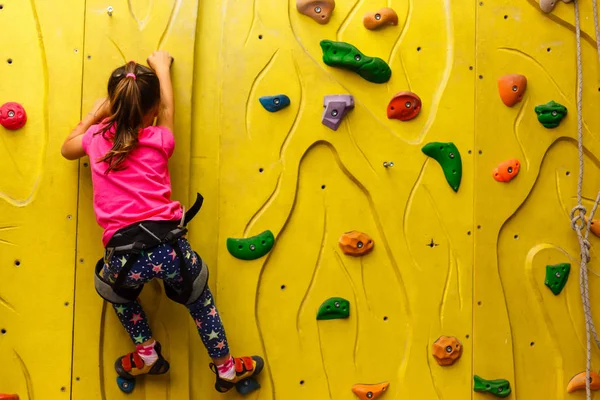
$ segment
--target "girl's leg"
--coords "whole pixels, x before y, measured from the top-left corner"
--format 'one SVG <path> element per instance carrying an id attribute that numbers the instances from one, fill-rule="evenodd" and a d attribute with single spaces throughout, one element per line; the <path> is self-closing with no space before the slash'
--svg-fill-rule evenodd
<path id="1" fill-rule="evenodd" d="M 213 299 L 211 291 L 207 286 L 203 293 L 197 301 L 187 307 L 197 327 L 198 332 L 207 350 L 209 355 L 217 365 L 224 363 L 230 358 L 229 349 L 225 330 Z"/>
<path id="2" fill-rule="evenodd" d="M 170 364 L 162 357 L 160 344 L 153 339 L 146 315 L 140 303 L 136 300 L 132 302 L 123 304 L 112 304 L 114 309 L 121 323 L 128 333 L 131 339 L 136 346 L 136 351 L 118 358 L 114 365 L 118 374 L 125 378 L 131 378 L 144 374 L 162 374 L 167 372 Z M 149 282 L 156 277 L 157 270 L 149 267 L 151 260 L 151 253 L 140 257 L 134 264 L 125 280 L 125 286 L 134 288 L 139 285 Z M 108 264 L 104 265 L 101 275 L 103 279 L 114 282 L 129 256 L 122 257 L 113 257 Z"/>
<path id="3" fill-rule="evenodd" d="M 141 305 L 138 301 L 124 304 L 113 304 L 113 307 L 120 321 L 129 334 L 132 341 L 137 345 L 146 345 L 153 341 L 152 337 L 152 333 L 147 320 L 146 315 Z"/>

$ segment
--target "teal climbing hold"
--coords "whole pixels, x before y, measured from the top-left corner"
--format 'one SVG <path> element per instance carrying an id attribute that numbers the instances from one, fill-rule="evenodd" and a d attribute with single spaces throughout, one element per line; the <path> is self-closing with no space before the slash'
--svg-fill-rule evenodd
<path id="1" fill-rule="evenodd" d="M 568 262 L 546 267 L 546 272 L 545 285 L 552 291 L 554 295 L 558 295 L 566 285 L 569 275 L 571 266 Z"/>
<path id="2" fill-rule="evenodd" d="M 561 104 L 551 101 L 549 103 L 542 105 L 537 105 L 534 109 L 538 117 L 538 121 L 546 128 L 550 129 L 558 127 L 563 118 L 567 115 L 567 108 Z"/>
<path id="3" fill-rule="evenodd" d="M 507 380 L 503 379 L 491 380 L 486 380 L 476 375 L 474 377 L 474 391 L 479 392 L 486 392 L 500 398 L 504 398 L 509 396 L 511 392 L 510 384 Z"/>
<path id="4" fill-rule="evenodd" d="M 265 96 L 258 98 L 261 104 L 267 111 L 272 112 L 276 112 L 281 110 L 289 106 L 291 102 L 288 96 L 284 94 L 281 94 L 273 96 Z"/>
<path id="5" fill-rule="evenodd" d="M 338 297 L 334 297 L 325 301 L 320 307 L 317 314 L 317 320 L 322 320 L 341 319 L 349 317 L 350 309 L 350 304 L 348 300 Z"/>
<path id="6" fill-rule="evenodd" d="M 336 42 L 328 40 L 322 40 L 320 43 L 323 53 L 323 60 L 326 65 L 346 69 L 356 73 L 366 80 L 373 83 L 385 83 L 390 79 L 392 71 L 388 64 L 380 58 L 367 56 L 361 53 L 357 48 L 350 44 L 343 42 Z"/>
<path id="7" fill-rule="evenodd" d="M 461 183 L 462 173 L 462 163 L 460 154 L 454 143 L 451 142 L 447 143 L 434 142 L 426 144 L 422 149 L 422 152 L 428 156 L 436 160 L 442 168 L 447 181 L 453 190 L 457 192 Z"/>
<path id="8" fill-rule="evenodd" d="M 227 238 L 227 248 L 230 254 L 238 259 L 247 260 L 252 260 L 257 259 L 267 254 L 273 247 L 275 240 L 273 233 L 269 229 L 255 236 L 247 238 Z"/>

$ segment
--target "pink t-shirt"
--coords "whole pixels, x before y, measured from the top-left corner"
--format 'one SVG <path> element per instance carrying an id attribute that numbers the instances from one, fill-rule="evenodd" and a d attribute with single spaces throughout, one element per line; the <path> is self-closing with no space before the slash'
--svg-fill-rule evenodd
<path id="1" fill-rule="evenodd" d="M 112 142 L 104 138 L 102 134 L 95 135 L 104 125 L 98 124 L 90 127 L 82 138 L 83 149 L 90 158 L 94 198 L 93 204 L 98 224 L 105 230 L 102 239 L 104 247 L 118 230 L 136 222 L 147 220 L 179 220 L 182 216 L 182 209 L 179 202 L 171 200 L 171 185 L 168 167 L 168 160 L 173 153 L 175 145 L 174 136 L 168 128 L 151 126 L 140 130 L 136 147 L 129 153 L 123 165 L 125 169 L 104 174 L 109 164 L 96 161 L 102 158 L 112 147 Z M 114 132 L 113 128 L 106 135 L 109 139 Z"/>

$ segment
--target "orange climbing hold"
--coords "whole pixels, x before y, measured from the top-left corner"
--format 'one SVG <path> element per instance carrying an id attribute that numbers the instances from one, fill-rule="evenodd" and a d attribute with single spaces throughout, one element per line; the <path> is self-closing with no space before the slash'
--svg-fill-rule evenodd
<path id="1" fill-rule="evenodd" d="M 300 13 L 310 17 L 314 20 L 320 24 L 327 24 L 331 17 L 333 11 L 335 7 L 335 0 L 297 0 L 296 5 L 297 5 L 297 9 Z"/>
<path id="2" fill-rule="evenodd" d="M 449 366 L 454 364 L 462 355 L 463 347 L 459 341 L 454 337 L 442 336 L 434 342 L 432 350 L 433 355 L 439 365 L 444 366 Z"/>
<path id="3" fill-rule="evenodd" d="M 590 226 L 590 230 L 595 236 L 600 237 L 600 221 L 595 219 L 592 219 Z M 587 218 L 586 221 L 587 223 Z"/>
<path id="4" fill-rule="evenodd" d="M 379 397 L 386 391 L 389 386 L 388 382 L 372 385 L 361 384 L 357 384 L 352 387 L 352 390 L 357 396 L 360 400 L 368 400 L 375 399 Z"/>
<path id="5" fill-rule="evenodd" d="M 520 162 L 516 159 L 512 159 L 503 162 L 496 168 L 494 169 L 493 174 L 494 179 L 499 182 L 509 182 L 515 177 L 516 177 L 519 172 L 520 168 Z"/>
<path id="6" fill-rule="evenodd" d="M 567 392 L 570 393 L 579 390 L 586 390 L 586 372 L 581 372 L 573 377 L 568 384 L 567 388 Z M 596 390 L 600 389 L 600 375 L 594 372 L 590 372 L 590 386 L 592 390 Z"/>
<path id="7" fill-rule="evenodd" d="M 366 29 L 375 30 L 383 27 L 387 25 L 391 25 L 395 26 L 398 25 L 398 16 L 396 12 L 391 8 L 382 8 L 376 12 L 366 13 L 363 19 L 363 23 Z"/>
<path id="8" fill-rule="evenodd" d="M 339 240 L 339 245 L 342 250 L 346 255 L 355 256 L 361 256 L 366 254 L 370 252 L 374 246 L 374 242 L 367 234 L 360 232 L 356 231 L 352 231 L 343 234 Z"/>
<path id="9" fill-rule="evenodd" d="M 19 400 L 19 396 L 16 394 L 0 394 L 0 400 Z"/>
<path id="10" fill-rule="evenodd" d="M 397 119 L 403 121 L 407 121 L 413 119 L 420 113 L 421 107 L 421 99 L 415 93 L 409 92 L 400 92 L 393 97 L 388 106 L 387 111 L 388 119 Z"/>
<path id="11" fill-rule="evenodd" d="M 525 76 L 517 74 L 513 74 L 509 75 L 506 75 L 498 79 L 498 88 L 501 99 L 506 106 L 511 107 L 521 101 L 526 90 L 527 84 L 527 80 Z"/>

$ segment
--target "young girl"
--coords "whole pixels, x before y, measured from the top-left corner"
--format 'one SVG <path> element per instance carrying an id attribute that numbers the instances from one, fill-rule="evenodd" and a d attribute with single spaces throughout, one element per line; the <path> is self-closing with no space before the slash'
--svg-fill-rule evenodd
<path id="1" fill-rule="evenodd" d="M 170 70 L 172 59 L 168 52 L 153 52 L 147 60 L 149 68 L 131 61 L 113 71 L 108 82 L 108 98 L 96 101 L 93 108 L 65 140 L 61 152 L 69 161 L 89 155 L 94 193 L 94 209 L 98 223 L 104 230 L 102 239 L 106 252 L 97 268 L 96 289 L 101 296 L 112 303 L 118 317 L 136 346 L 136 351 L 117 359 L 115 367 L 119 375 L 128 379 L 144 374 L 165 374 L 170 366 L 162 355 L 160 343 L 153 338 L 146 316 L 137 298 L 144 284 L 155 278 L 163 280 L 166 294 L 172 299 L 186 305 L 196 325 L 200 336 L 213 362 L 210 367 L 216 375 L 215 388 L 220 392 L 227 392 L 240 380 L 259 374 L 263 367 L 263 360 L 259 356 L 234 358 L 230 355 L 226 335 L 207 282 L 207 267 L 185 239 L 187 218 L 179 202 L 171 200 L 171 187 L 168 163 L 175 146 L 173 133 L 174 107 Z"/>

